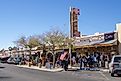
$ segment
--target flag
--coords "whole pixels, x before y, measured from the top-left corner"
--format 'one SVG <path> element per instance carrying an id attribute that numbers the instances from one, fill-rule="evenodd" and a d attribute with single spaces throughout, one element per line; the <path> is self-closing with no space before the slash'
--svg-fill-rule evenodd
<path id="1" fill-rule="evenodd" d="M 60 60 L 64 60 L 64 59 L 67 54 L 67 52 L 64 52 L 64 54 L 61 54 L 60 59 Z"/>
<path id="2" fill-rule="evenodd" d="M 77 8 L 73 8 L 72 11 L 74 14 L 79 15 L 80 15 L 80 10 Z"/>
<path id="3" fill-rule="evenodd" d="M 76 33 L 75 31 L 73 36 L 78 37 L 80 37 L 80 32 L 76 31 Z"/>

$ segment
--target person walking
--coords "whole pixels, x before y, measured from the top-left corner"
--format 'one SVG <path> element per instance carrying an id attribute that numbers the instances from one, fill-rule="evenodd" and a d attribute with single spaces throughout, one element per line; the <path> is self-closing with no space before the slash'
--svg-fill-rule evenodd
<path id="1" fill-rule="evenodd" d="M 108 69 L 108 63 L 109 59 L 107 55 L 106 55 L 104 60 L 105 62 L 105 68 Z"/>
<path id="2" fill-rule="evenodd" d="M 80 56 L 79 59 L 80 66 L 80 70 L 82 70 L 84 68 L 84 64 L 82 58 L 82 56 Z"/>
<path id="3" fill-rule="evenodd" d="M 68 70 L 68 66 L 69 56 L 68 51 L 64 51 L 64 52 L 65 53 L 61 54 L 60 59 L 62 62 L 62 66 L 66 72 Z"/>
<path id="4" fill-rule="evenodd" d="M 64 61 L 64 70 L 67 71 L 68 69 L 68 60 L 69 56 L 68 58 L 68 52 L 65 56 Z"/>
<path id="5" fill-rule="evenodd" d="M 72 58 L 72 64 L 75 65 L 76 63 L 76 59 L 74 55 Z"/>
<path id="6" fill-rule="evenodd" d="M 82 69 L 86 70 L 87 64 L 87 60 L 85 56 L 83 56 L 82 59 Z"/>

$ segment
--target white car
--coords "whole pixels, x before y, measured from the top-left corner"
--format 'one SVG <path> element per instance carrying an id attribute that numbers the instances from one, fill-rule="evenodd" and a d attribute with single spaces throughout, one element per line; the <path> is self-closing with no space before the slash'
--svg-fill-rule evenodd
<path id="1" fill-rule="evenodd" d="M 111 74 L 111 76 L 114 76 L 114 74 L 118 74 L 116 75 L 121 76 L 121 55 L 114 55 L 112 58 L 111 62 L 109 64 L 109 71 Z"/>

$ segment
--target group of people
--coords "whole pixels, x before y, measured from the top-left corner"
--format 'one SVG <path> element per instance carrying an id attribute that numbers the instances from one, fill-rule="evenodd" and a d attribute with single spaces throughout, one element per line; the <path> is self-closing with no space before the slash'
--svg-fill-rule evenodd
<path id="1" fill-rule="evenodd" d="M 88 53 L 83 55 L 80 54 L 75 56 L 72 55 L 71 60 L 71 65 L 74 66 L 80 66 L 80 69 L 89 68 L 99 68 L 103 67 L 104 68 L 108 68 L 108 65 L 111 60 L 112 56 L 107 54 L 102 54 L 98 52 L 95 52 L 91 54 Z M 65 53 L 66 55 L 63 59 L 64 53 L 62 53 L 60 57 L 60 60 L 58 61 L 57 62 L 58 65 L 59 61 L 60 61 L 60 65 L 62 68 L 63 66 L 66 71 L 68 68 L 67 69 L 68 65 L 69 63 L 70 65 L 70 60 L 69 53 Z"/>
<path id="2" fill-rule="evenodd" d="M 23 54 L 13 54 L 15 55 L 10 55 L 9 60 L 8 58 L 7 62 L 10 63 L 18 65 L 25 65 L 30 62 L 32 62 L 32 58 L 33 60 L 33 64 L 37 64 L 39 61 L 39 57 L 40 56 L 36 55 L 34 57 L 29 55 Z"/>
<path id="3" fill-rule="evenodd" d="M 87 68 L 87 67 L 90 68 L 100 68 L 101 67 L 108 68 L 108 64 L 110 60 L 108 55 L 100 55 L 99 53 L 95 53 L 93 54 L 81 56 L 79 57 L 80 69 Z"/>
<path id="4" fill-rule="evenodd" d="M 21 55 L 17 55 L 15 56 L 16 64 L 24 65 L 28 63 L 31 63 L 33 65 L 38 66 L 42 65 L 40 66 L 45 66 L 46 68 L 50 68 L 51 70 L 52 66 L 59 67 L 65 68 L 63 69 L 66 71 L 68 70 L 68 66 L 70 63 L 70 56 L 68 52 L 69 51 L 66 51 L 62 52 L 63 53 L 57 55 L 56 57 L 55 55 L 55 62 L 53 62 L 53 56 L 52 54 L 43 56 L 37 53 L 32 56 L 31 57 L 23 54 L 20 56 Z M 90 53 L 82 55 L 81 54 L 74 56 L 72 54 L 71 60 L 71 64 L 72 66 L 77 65 L 81 66 L 80 67 L 80 69 L 87 68 L 98 68 L 103 67 L 108 68 L 108 64 L 110 61 L 111 56 L 110 58 L 110 56 L 105 54 L 101 54 L 97 52 L 92 53 L 94 54 L 88 54 Z"/>

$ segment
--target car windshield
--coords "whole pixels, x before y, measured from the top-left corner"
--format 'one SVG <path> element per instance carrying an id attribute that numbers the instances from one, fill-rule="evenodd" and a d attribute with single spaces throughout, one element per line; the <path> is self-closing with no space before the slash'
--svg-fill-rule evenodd
<path id="1" fill-rule="evenodd" d="M 121 57 L 115 57 L 114 60 L 114 62 L 121 62 Z"/>

